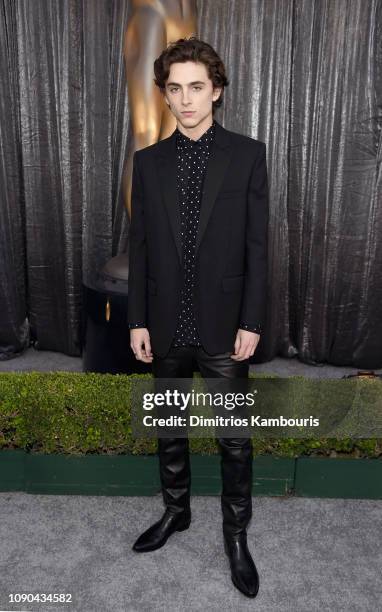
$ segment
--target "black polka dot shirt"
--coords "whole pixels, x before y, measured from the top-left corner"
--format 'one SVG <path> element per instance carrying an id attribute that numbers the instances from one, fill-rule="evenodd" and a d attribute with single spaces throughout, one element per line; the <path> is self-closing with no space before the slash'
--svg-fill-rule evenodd
<path id="1" fill-rule="evenodd" d="M 181 295 L 181 308 L 173 341 L 171 345 L 175 347 L 192 345 L 201 347 L 201 343 L 196 325 L 193 298 L 195 275 L 195 250 L 200 211 L 201 198 L 203 182 L 215 132 L 215 121 L 197 141 L 193 140 L 176 128 L 177 172 L 177 184 L 181 223 L 181 239 L 183 254 L 183 262 L 184 274 Z M 239 328 L 261 334 L 261 325 L 251 326 L 244 322 L 240 322 Z M 133 328 L 145 327 L 144 321 L 128 325 Z"/>
<path id="2" fill-rule="evenodd" d="M 214 136 L 215 122 L 206 130 L 198 140 L 193 140 L 176 129 L 177 163 L 177 182 L 181 221 L 181 239 L 183 251 L 183 260 L 184 276 L 181 297 L 181 309 L 173 342 L 173 346 L 185 346 L 190 345 L 201 346 L 195 320 L 193 297 L 195 270 L 195 249 L 200 210 L 202 186 Z"/>

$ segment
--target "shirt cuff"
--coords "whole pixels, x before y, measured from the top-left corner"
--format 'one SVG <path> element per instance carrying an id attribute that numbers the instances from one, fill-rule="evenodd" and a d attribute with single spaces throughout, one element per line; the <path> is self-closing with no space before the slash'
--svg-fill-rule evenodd
<path id="1" fill-rule="evenodd" d="M 129 329 L 142 328 L 146 328 L 146 324 L 142 322 L 137 322 L 139 323 L 129 323 L 128 325 Z"/>
<path id="2" fill-rule="evenodd" d="M 263 330 L 262 326 L 261 324 L 251 325 L 246 323 L 242 321 L 239 325 L 239 328 L 242 329 L 259 334 L 261 334 Z"/>

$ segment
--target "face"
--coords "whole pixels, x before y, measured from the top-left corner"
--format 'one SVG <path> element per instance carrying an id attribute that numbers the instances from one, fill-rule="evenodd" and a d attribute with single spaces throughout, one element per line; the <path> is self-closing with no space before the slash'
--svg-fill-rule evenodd
<path id="1" fill-rule="evenodd" d="M 188 61 L 183 63 L 173 63 L 170 68 L 170 73 L 166 83 L 165 95 L 165 99 L 176 119 L 178 124 L 181 124 L 185 131 L 194 131 L 212 123 L 212 103 L 219 98 L 221 92 L 221 88 L 213 89 L 213 85 L 211 80 L 208 75 L 206 66 L 199 62 Z M 185 114 L 185 111 L 193 111 L 189 114 Z"/>

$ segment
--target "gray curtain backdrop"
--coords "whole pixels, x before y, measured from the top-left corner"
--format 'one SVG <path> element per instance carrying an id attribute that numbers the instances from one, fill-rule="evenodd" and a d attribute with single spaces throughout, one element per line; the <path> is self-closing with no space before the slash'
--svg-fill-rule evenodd
<path id="1" fill-rule="evenodd" d="M 380 368 L 382 364 L 382 193 L 381 181 L 382 73 L 382 0 L 198 0 L 198 35 L 214 46 L 226 64 L 229 81 L 223 105 L 215 117 L 227 128 L 266 142 L 270 195 L 269 271 L 268 320 L 260 358 L 267 361 L 278 354 L 291 357 L 297 355 L 305 362 Z M 81 355 L 80 330 L 82 283 L 94 288 L 98 271 L 110 258 L 127 249 L 128 221 L 122 194 L 122 172 L 131 146 L 128 105 L 122 48 L 123 37 L 131 9 L 127 0 L 0 0 L 0 226 L 0 360 L 16 356 L 32 342 L 39 348 Z"/>

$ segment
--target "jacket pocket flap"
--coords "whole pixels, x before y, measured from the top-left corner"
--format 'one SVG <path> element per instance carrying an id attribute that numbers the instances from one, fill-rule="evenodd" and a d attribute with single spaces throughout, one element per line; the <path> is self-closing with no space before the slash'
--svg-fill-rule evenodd
<path id="1" fill-rule="evenodd" d="M 233 198 L 245 195 L 245 193 L 246 193 L 244 189 L 235 189 L 233 190 L 223 190 L 218 193 L 217 198 Z"/>
<path id="2" fill-rule="evenodd" d="M 222 283 L 223 289 L 226 292 L 237 291 L 241 289 L 242 287 L 245 275 L 237 275 L 239 276 L 235 276 L 225 277 L 222 279 Z"/>

